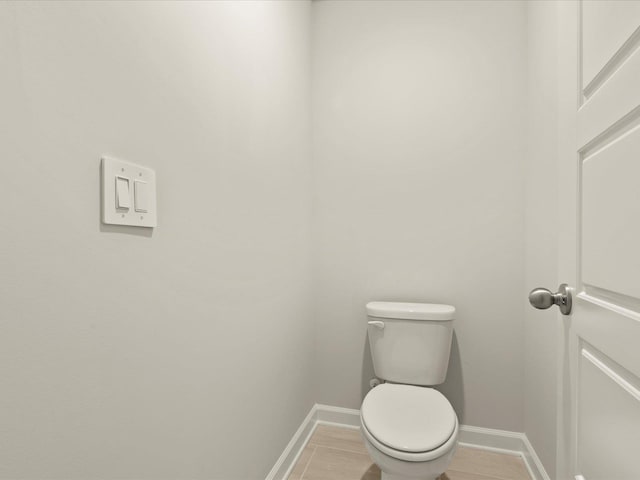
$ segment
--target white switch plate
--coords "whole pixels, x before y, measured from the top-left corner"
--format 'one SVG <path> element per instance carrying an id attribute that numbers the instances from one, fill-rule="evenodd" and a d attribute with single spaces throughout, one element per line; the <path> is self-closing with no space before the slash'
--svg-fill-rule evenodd
<path id="1" fill-rule="evenodd" d="M 102 157 L 101 167 L 102 209 L 102 222 L 106 224 L 151 227 L 157 227 L 156 190 L 155 173 L 152 169 L 142 166 L 109 157 Z M 116 177 L 127 178 L 129 182 L 129 208 L 117 208 L 116 187 Z M 145 190 L 147 212 L 136 212 L 134 207 L 135 203 L 135 193 L 134 184 L 135 180 L 147 183 Z"/>

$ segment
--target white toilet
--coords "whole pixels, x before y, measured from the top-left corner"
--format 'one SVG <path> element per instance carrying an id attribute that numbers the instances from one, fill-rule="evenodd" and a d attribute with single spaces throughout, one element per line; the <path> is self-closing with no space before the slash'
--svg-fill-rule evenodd
<path id="1" fill-rule="evenodd" d="M 449 401 L 439 391 L 428 387 L 444 383 L 447 371 L 452 337 L 455 308 L 448 305 L 411 303 L 371 302 L 366 305 L 368 317 L 368 335 L 376 376 L 385 381 L 370 391 L 364 399 L 360 412 L 361 429 L 367 449 L 373 460 L 382 470 L 382 480 L 434 480 L 446 470 L 456 450 L 459 426 L 457 417 Z"/>

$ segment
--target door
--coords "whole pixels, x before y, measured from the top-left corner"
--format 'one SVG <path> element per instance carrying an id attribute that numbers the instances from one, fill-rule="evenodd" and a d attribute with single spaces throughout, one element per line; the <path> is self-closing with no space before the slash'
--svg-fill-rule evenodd
<path id="1" fill-rule="evenodd" d="M 562 317 L 559 417 L 558 478 L 565 480 L 640 480 L 640 47 L 640 1 L 562 1 L 559 5 L 559 129 L 560 221 L 560 278 L 575 288 L 571 315 Z"/>

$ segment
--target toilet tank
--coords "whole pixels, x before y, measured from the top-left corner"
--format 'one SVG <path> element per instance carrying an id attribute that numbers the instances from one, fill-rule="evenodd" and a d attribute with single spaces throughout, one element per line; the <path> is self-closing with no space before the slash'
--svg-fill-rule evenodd
<path id="1" fill-rule="evenodd" d="M 431 386 L 443 383 L 447 372 L 452 338 L 455 307 L 448 305 L 420 303 L 371 302 L 366 305 L 368 320 L 368 337 L 376 376 L 384 380 L 396 383 Z"/>

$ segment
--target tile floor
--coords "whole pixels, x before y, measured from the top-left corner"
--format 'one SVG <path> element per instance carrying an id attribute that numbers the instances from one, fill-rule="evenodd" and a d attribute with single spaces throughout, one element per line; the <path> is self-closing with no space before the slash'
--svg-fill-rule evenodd
<path id="1" fill-rule="evenodd" d="M 362 441 L 359 430 L 322 425 L 318 425 L 308 444 L 303 451 L 288 480 L 380 480 L 380 470 L 371 460 Z M 441 476 L 439 480 L 532 480 L 521 457 L 490 452 L 473 448 L 459 447 L 447 472 Z"/>

